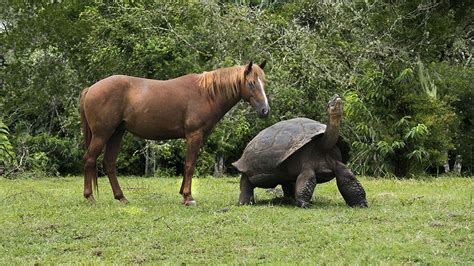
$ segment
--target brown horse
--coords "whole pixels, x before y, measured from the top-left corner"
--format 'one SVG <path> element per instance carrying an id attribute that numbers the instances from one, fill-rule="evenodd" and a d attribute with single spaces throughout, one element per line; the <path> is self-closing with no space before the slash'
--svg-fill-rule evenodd
<path id="1" fill-rule="evenodd" d="M 266 61 L 259 65 L 255 65 L 251 62 L 247 65 L 219 69 L 199 74 L 191 74 L 169 80 L 155 80 L 119 75 L 112 76 L 99 81 L 90 87 L 83 90 L 81 94 L 80 105 L 81 121 L 85 137 L 86 151 L 84 158 L 84 195 L 89 201 L 94 201 L 92 185 L 97 186 L 97 159 L 105 145 L 104 164 L 115 199 L 128 203 L 117 180 L 116 161 L 120 146 L 121 140 L 125 130 L 145 139 L 160 140 L 186 138 L 187 148 L 184 176 L 180 191 L 184 199 L 184 205 L 192 205 L 196 204 L 191 195 L 191 183 L 198 152 L 202 143 L 209 135 L 217 122 L 241 99 L 250 103 L 260 117 L 266 117 L 270 110 L 264 89 L 265 79 L 263 69 Z"/>

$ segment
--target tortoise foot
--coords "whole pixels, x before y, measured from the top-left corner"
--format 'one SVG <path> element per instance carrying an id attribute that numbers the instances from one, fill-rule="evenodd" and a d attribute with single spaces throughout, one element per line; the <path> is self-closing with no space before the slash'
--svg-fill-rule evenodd
<path id="1" fill-rule="evenodd" d="M 255 205 L 255 202 L 254 201 L 250 201 L 246 202 L 247 201 L 239 201 L 239 205 L 243 206 L 246 205 Z"/>
<path id="2" fill-rule="evenodd" d="M 253 197 L 251 197 L 249 198 L 240 199 L 239 201 L 239 205 L 255 205 L 255 201 Z"/>
<path id="3" fill-rule="evenodd" d="M 303 208 L 310 208 L 312 206 L 311 203 L 304 201 L 300 200 L 296 200 L 296 203 L 298 207 Z"/>
<path id="4" fill-rule="evenodd" d="M 355 208 L 368 208 L 368 204 L 366 200 L 363 200 L 363 201 L 356 203 L 349 204 L 350 207 Z"/>
<path id="5" fill-rule="evenodd" d="M 294 197 L 284 197 L 282 198 L 284 203 L 290 205 L 298 205 L 298 204 L 296 200 Z"/>

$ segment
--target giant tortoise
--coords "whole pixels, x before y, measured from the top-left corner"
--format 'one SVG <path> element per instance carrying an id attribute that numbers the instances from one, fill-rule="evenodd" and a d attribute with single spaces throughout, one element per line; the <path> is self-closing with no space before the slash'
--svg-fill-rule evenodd
<path id="1" fill-rule="evenodd" d="M 253 139 L 249 143 L 245 149 L 241 158 L 232 164 L 241 172 L 239 205 L 255 204 L 253 192 L 255 187 L 264 188 L 273 188 L 278 185 L 282 185 L 284 196 L 293 199 L 299 207 L 309 207 L 311 198 L 316 184 L 327 182 L 336 177 L 337 185 L 339 190 L 347 204 L 352 207 L 368 207 L 364 189 L 351 171 L 345 164 L 348 159 L 348 146 L 339 135 L 339 130 L 342 119 L 343 110 L 341 98 L 337 94 L 329 100 L 327 107 L 329 118 L 329 126 L 307 118 L 297 118 L 279 122 L 263 130 Z"/>

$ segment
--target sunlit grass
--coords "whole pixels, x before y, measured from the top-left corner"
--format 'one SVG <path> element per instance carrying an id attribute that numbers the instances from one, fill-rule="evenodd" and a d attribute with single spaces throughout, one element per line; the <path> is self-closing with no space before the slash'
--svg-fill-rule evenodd
<path id="1" fill-rule="evenodd" d="M 473 233 L 472 229 L 474 178 L 443 178 L 422 180 L 390 180 L 359 178 L 366 190 L 370 207 L 366 209 L 353 209 L 346 207 L 334 182 L 317 186 L 311 209 L 300 209 L 283 203 L 278 197 L 279 191 L 256 190 L 257 206 L 236 207 L 239 191 L 238 178 L 193 178 L 193 193 L 198 202 L 197 207 L 183 207 L 178 192 L 181 182 L 180 178 L 151 178 L 119 177 L 121 185 L 131 204 L 124 205 L 114 200 L 106 178 L 99 179 L 100 196 L 96 204 L 91 204 L 82 199 L 82 177 L 27 179 L 14 180 L 0 179 L 0 264 L 68 263 L 81 262 L 102 263 L 269 263 L 273 262 L 292 263 L 355 263 L 382 262 L 391 264 L 410 263 L 437 264 L 474 263 Z"/>

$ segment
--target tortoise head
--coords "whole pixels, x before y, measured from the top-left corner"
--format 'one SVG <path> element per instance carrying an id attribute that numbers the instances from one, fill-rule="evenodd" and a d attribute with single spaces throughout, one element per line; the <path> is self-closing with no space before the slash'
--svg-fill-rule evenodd
<path id="1" fill-rule="evenodd" d="M 339 96 L 339 95 L 336 94 L 328 101 L 327 106 L 327 111 L 329 115 L 330 121 L 332 123 L 340 123 L 342 119 L 343 109 L 343 104 L 342 100 Z"/>

